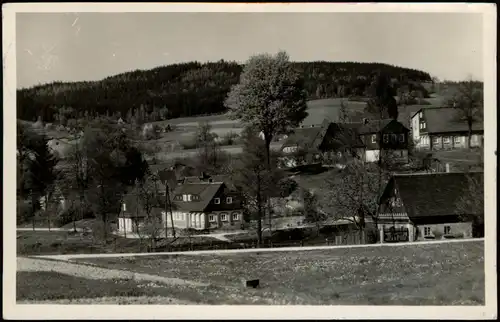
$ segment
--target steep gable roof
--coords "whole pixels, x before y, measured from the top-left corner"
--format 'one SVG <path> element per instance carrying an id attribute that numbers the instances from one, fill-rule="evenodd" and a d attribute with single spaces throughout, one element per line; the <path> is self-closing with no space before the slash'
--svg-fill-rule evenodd
<path id="1" fill-rule="evenodd" d="M 384 194 L 387 193 L 387 189 L 393 188 L 397 189 L 406 211 L 411 220 L 427 217 L 452 216 L 457 215 L 456 210 L 456 204 L 467 188 L 468 184 L 468 180 L 467 176 L 471 176 L 475 179 L 482 183 L 484 176 L 483 172 L 475 172 L 473 173 L 443 173 L 421 174 L 400 174 L 394 175 L 389 183 L 386 187 Z M 482 209 L 471 209 L 471 214 L 481 214 L 484 210 Z M 484 198 L 484 191 L 478 191 L 477 198 Z"/>
<path id="2" fill-rule="evenodd" d="M 314 146 L 315 141 L 320 140 L 319 135 L 322 129 L 320 126 L 311 126 L 309 127 L 299 128 L 295 129 L 293 133 L 290 134 L 282 146 L 282 148 L 296 146 L 309 147 Z"/>
<path id="3" fill-rule="evenodd" d="M 186 202 L 180 201 L 175 200 L 172 202 L 176 210 L 190 212 L 194 211 L 197 212 L 203 212 L 221 188 L 225 186 L 223 182 L 214 183 L 201 182 L 197 183 L 186 183 L 181 185 L 175 190 L 174 195 L 182 195 L 186 194 L 197 195 L 200 197 L 199 200 Z"/>
<path id="4" fill-rule="evenodd" d="M 462 132 L 468 132 L 468 126 L 466 122 L 462 120 L 460 120 L 459 113 L 456 109 L 448 107 L 438 107 L 434 108 L 426 108 L 421 110 L 426 123 L 427 132 L 432 133 Z M 481 120 L 481 122 L 474 122 L 472 126 L 472 131 L 484 131 L 484 124 Z"/>

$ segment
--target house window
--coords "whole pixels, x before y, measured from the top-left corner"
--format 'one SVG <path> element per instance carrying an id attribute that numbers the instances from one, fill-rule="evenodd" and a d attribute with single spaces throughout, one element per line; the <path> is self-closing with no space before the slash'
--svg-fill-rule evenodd
<path id="1" fill-rule="evenodd" d="M 447 235 L 451 233 L 451 226 L 444 226 L 444 234 Z"/>
<path id="2" fill-rule="evenodd" d="M 232 213 L 232 220 L 237 221 L 235 220 L 239 220 L 239 214 L 237 213 Z"/>
<path id="3" fill-rule="evenodd" d="M 405 135 L 403 134 L 399 134 L 399 142 L 403 143 L 404 141 L 405 143 Z"/>
<path id="4" fill-rule="evenodd" d="M 439 142 L 439 138 L 437 137 L 433 137 L 432 140 L 433 144 L 438 144 Z"/>
<path id="5" fill-rule="evenodd" d="M 126 211 L 126 204 L 124 203 L 123 202 L 122 207 L 123 211 Z"/>
<path id="6" fill-rule="evenodd" d="M 221 221 L 227 221 L 228 219 L 228 217 L 226 213 L 222 213 L 221 216 Z"/>
<path id="7" fill-rule="evenodd" d="M 431 228 L 429 227 L 424 227 L 424 236 L 431 236 Z"/>
<path id="8" fill-rule="evenodd" d="M 389 135 L 388 134 L 384 134 L 383 137 L 383 139 L 384 143 L 388 143 L 389 139 Z"/>
<path id="9" fill-rule="evenodd" d="M 216 220 L 216 216 L 214 214 L 210 214 L 209 217 L 209 221 L 211 222 L 215 222 Z"/>
<path id="10" fill-rule="evenodd" d="M 192 201 L 192 195 L 187 195 L 187 199 L 188 201 Z"/>
<path id="11" fill-rule="evenodd" d="M 423 112 L 420 112 L 419 115 L 420 118 L 424 117 L 423 116 Z"/>
<path id="12" fill-rule="evenodd" d="M 214 198 L 214 204 L 220 204 L 220 198 Z"/>
<path id="13" fill-rule="evenodd" d="M 232 197 L 227 197 L 226 199 L 226 203 L 229 204 L 233 203 L 232 202 Z"/>
<path id="14" fill-rule="evenodd" d="M 454 137 L 454 143 L 458 144 L 461 143 L 461 138 L 459 136 L 455 136 L 457 137 Z"/>
<path id="15" fill-rule="evenodd" d="M 450 138 L 448 137 L 443 137 L 443 143 L 448 144 L 450 143 Z"/>
<path id="16" fill-rule="evenodd" d="M 185 193 L 183 196 L 183 201 L 188 201 L 188 197 Z"/>
<path id="17" fill-rule="evenodd" d="M 377 135 L 375 134 L 373 134 L 371 138 L 372 143 L 376 143 L 376 141 Z"/>

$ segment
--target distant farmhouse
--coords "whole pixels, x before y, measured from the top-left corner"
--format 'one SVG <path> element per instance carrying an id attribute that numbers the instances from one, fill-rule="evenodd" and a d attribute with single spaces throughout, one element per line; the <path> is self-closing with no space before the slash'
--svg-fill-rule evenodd
<path id="1" fill-rule="evenodd" d="M 483 215 L 484 210 L 473 204 L 466 210 L 459 209 L 457 204 L 467 189 L 469 181 L 467 175 L 482 184 L 484 176 L 483 171 L 473 173 L 443 173 L 394 175 L 387 184 L 379 202 L 377 229 L 386 233 L 399 230 L 406 230 L 408 241 L 431 239 L 439 237 L 462 237 L 469 238 L 481 234 L 479 227 L 476 223 L 474 218 Z M 477 190 L 477 198 L 484 198 L 484 193 L 481 188 Z"/>
<path id="2" fill-rule="evenodd" d="M 468 136 L 468 126 L 466 122 L 459 119 L 456 109 L 445 107 L 439 107 L 437 108 L 425 108 L 421 109 L 412 115 L 411 120 L 411 128 L 413 139 L 417 149 L 440 150 L 456 149 L 467 148 Z M 484 138 L 484 129 L 483 122 L 474 122 L 472 126 L 471 147 L 482 147 Z"/>
<path id="3" fill-rule="evenodd" d="M 402 123 L 391 119 L 376 121 L 370 121 L 365 119 L 361 122 L 342 123 L 329 121 L 325 119 L 322 124 L 298 128 L 288 136 L 281 149 L 284 155 L 283 160 L 286 167 L 293 167 L 303 163 L 323 162 L 333 159 L 341 161 L 351 157 L 355 157 L 366 162 L 375 162 L 379 160 L 381 151 L 385 154 L 391 155 L 391 159 L 404 163 L 408 163 L 408 136 L 409 130 Z"/>

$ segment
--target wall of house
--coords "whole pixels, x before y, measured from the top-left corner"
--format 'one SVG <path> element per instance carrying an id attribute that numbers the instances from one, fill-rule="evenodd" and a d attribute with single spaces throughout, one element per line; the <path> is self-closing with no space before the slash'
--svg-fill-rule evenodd
<path id="1" fill-rule="evenodd" d="M 119 218 L 118 219 L 118 228 L 119 232 L 124 233 L 129 233 L 133 232 L 133 226 L 132 219 L 130 218 L 125 218 L 121 217 Z"/>
<path id="2" fill-rule="evenodd" d="M 380 152 L 379 150 L 366 150 L 365 153 L 365 162 L 375 162 L 379 160 Z"/>
<path id="3" fill-rule="evenodd" d="M 420 124 L 419 117 L 419 113 L 416 113 L 413 117 L 410 124 L 411 124 L 411 128 L 412 136 L 414 142 L 419 142 L 420 140 L 420 133 L 419 122 Z M 417 144 L 418 146 L 418 143 Z"/>
<path id="4" fill-rule="evenodd" d="M 237 210 L 225 211 L 213 211 L 207 214 L 206 213 L 207 223 L 207 228 L 212 229 L 217 229 L 221 228 L 228 229 L 240 229 L 243 222 L 243 214 L 241 209 Z"/>
<path id="5" fill-rule="evenodd" d="M 431 135 L 431 146 L 432 150 L 441 150 L 462 149 L 467 148 L 468 136 L 461 133 L 451 133 L 447 134 L 439 134 Z M 482 134 L 473 134 L 471 137 L 471 146 L 476 147 L 481 146 L 481 141 Z"/>
<path id="6" fill-rule="evenodd" d="M 430 236 L 434 236 L 434 232 L 437 231 L 444 235 L 445 225 L 451 228 L 450 234 L 453 235 L 463 233 L 463 238 L 472 238 L 472 222 L 461 222 L 457 223 L 449 223 L 439 224 L 417 225 L 417 240 L 425 240 L 425 230 L 427 227 L 430 232 Z"/>

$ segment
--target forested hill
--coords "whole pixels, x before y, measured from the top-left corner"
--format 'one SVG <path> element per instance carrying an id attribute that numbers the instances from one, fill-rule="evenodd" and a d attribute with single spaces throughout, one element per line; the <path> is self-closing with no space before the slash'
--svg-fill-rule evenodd
<path id="1" fill-rule="evenodd" d="M 231 86 L 237 83 L 242 69 L 242 65 L 222 60 L 218 62 L 203 63 L 193 62 L 158 67 L 150 70 L 138 70 L 109 77 L 100 81 L 67 83 L 57 82 L 18 90 L 17 97 L 18 118 L 31 121 L 41 117 L 44 122 L 52 122 L 60 119 L 74 119 L 101 114 L 126 118 L 130 118 L 141 110 L 151 120 L 225 112 L 223 102 Z M 395 80 L 403 79 L 413 87 L 421 88 L 420 82 L 431 81 L 430 75 L 422 71 L 375 63 L 337 62 L 294 62 L 293 66 L 303 73 L 305 84 L 309 99 L 335 97 L 339 95 L 349 95 L 364 96 L 371 81 L 371 75 L 378 71 L 385 73 Z"/>

